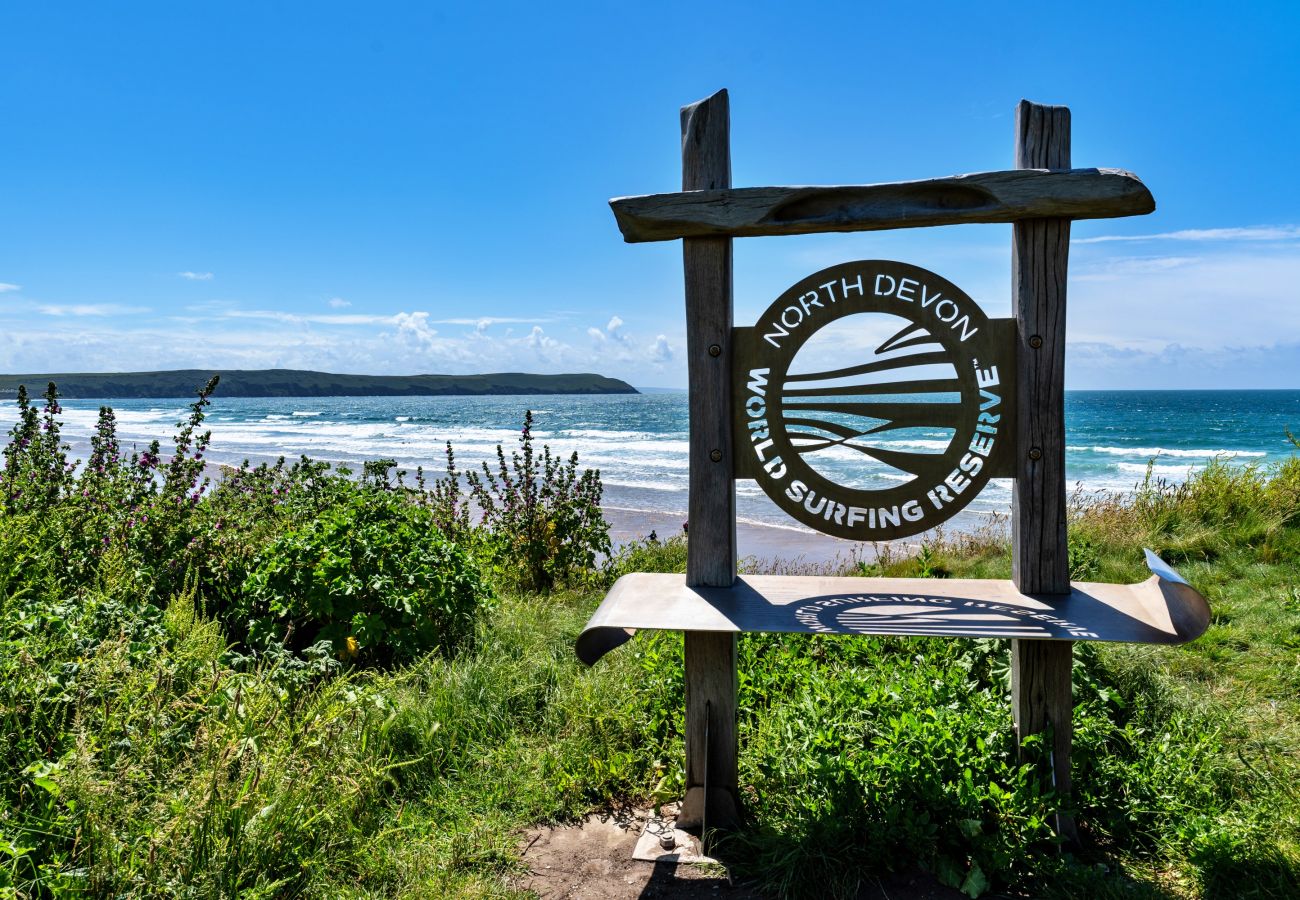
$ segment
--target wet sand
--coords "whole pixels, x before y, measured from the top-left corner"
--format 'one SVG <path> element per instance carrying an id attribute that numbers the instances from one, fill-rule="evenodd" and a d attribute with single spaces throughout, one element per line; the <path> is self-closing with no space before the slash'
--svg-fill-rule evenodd
<path id="1" fill-rule="evenodd" d="M 872 545 L 848 541 L 808 531 L 739 522 L 737 526 L 738 555 L 742 558 L 752 557 L 765 562 L 823 564 L 832 562 L 837 556 L 846 561 L 852 556 L 868 560 L 874 557 Z M 686 516 L 605 507 L 604 512 L 611 529 L 611 540 L 615 547 L 637 539 L 648 537 L 652 531 L 662 540 L 681 532 Z"/>

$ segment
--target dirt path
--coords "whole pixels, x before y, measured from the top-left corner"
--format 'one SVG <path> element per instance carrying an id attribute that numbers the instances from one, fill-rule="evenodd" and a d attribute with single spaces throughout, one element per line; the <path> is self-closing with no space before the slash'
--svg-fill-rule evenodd
<path id="1" fill-rule="evenodd" d="M 661 898 L 755 900 L 765 897 L 752 886 L 733 882 L 723 867 L 635 861 L 632 854 L 645 822 L 645 810 L 616 815 L 592 815 L 579 824 L 530 829 L 520 844 L 522 860 L 529 871 L 517 881 L 519 887 L 535 892 L 543 900 L 636 900 L 640 898 Z M 863 887 L 858 900 L 965 900 L 964 895 L 941 885 L 925 872 L 898 873 Z"/>

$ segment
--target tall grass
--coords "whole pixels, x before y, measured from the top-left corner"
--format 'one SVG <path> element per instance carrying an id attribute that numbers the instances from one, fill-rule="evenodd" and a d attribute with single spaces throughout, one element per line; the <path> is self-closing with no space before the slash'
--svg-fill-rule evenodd
<path id="1" fill-rule="evenodd" d="M 0 896 L 237 897 L 513 896 L 520 828 L 628 803 L 650 804 L 681 797 L 683 693 L 680 636 L 646 633 L 590 670 L 577 663 L 571 643 L 601 595 L 599 590 L 522 593 L 503 578 L 489 612 L 473 620 L 473 639 L 384 670 L 345 666 L 328 647 L 250 651 L 211 605 L 234 598 L 255 548 L 214 531 L 204 565 L 168 570 L 165 557 L 141 557 L 129 542 L 100 542 L 69 505 L 49 514 L 13 506 L 0 527 Z M 718 847 L 734 874 L 779 897 L 851 896 L 882 871 L 920 864 L 971 895 L 1004 890 L 1037 896 L 1290 897 L 1300 892 L 1300 460 L 1266 469 L 1215 463 L 1181 486 L 1149 478 L 1128 498 L 1077 496 L 1071 524 L 1071 564 L 1077 578 L 1124 581 L 1146 577 L 1139 548 L 1148 545 L 1170 558 L 1211 600 L 1216 619 L 1205 637 L 1181 648 L 1078 645 L 1075 670 L 1075 794 L 1068 802 L 1083 828 L 1084 846 L 1061 853 L 1047 824 L 1063 803 L 1033 777 L 1037 744 L 1020 760 L 1011 737 L 1005 642 L 746 634 L 741 640 L 741 779 L 747 826 Z M 840 561 L 838 571 L 866 574 L 1006 578 L 1010 564 L 1006 538 L 996 529 Z M 608 572 L 683 570 L 687 544 L 679 538 L 635 543 L 615 558 Z M 291 507 L 270 506 L 249 517 L 249 532 L 274 538 Z M 327 481 L 301 502 L 311 516 L 353 490 Z"/>
<path id="2" fill-rule="evenodd" d="M 49 617 L 25 636 L 17 657 L 6 655 L 2 694 L 4 736 L 25 750 L 16 805 L 0 813 L 5 887 L 22 897 L 85 891 L 98 896 L 248 896 L 499 893 L 514 861 L 512 829 L 525 822 L 575 815 L 615 797 L 643 795 L 664 753 L 643 739 L 651 729 L 629 658 L 594 671 L 580 671 L 569 643 L 587 605 L 563 594 L 542 605 L 517 595 L 503 599 L 494 623 L 484 624 L 474 650 L 451 660 L 433 655 L 389 674 L 356 670 L 299 690 L 286 688 L 275 663 L 240 672 L 222 661 L 225 639 L 181 596 L 157 617 L 139 614 L 119 633 L 77 650 L 77 637 L 105 607 L 82 604 L 53 629 Z"/>

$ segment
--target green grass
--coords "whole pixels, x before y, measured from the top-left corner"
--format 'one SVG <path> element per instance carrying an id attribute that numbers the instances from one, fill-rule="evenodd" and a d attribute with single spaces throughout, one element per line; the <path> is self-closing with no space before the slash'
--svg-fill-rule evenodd
<path id="1" fill-rule="evenodd" d="M 301 660 L 231 657 L 222 628 L 203 613 L 202 590 L 180 591 L 163 603 L 140 600 L 148 574 L 108 560 L 75 597 L 51 581 L 34 585 L 0 566 L 0 739 L 7 805 L 0 810 L 0 883 L 11 896 L 511 897 L 521 829 L 616 804 L 674 799 L 681 795 L 681 641 L 675 634 L 641 635 L 590 670 L 577 663 L 571 645 L 600 593 L 502 594 L 466 648 L 388 671 L 304 672 Z M 1074 811 L 1084 832 L 1081 850 L 1059 853 L 1046 822 L 1059 805 L 1015 753 L 1008 702 L 1006 642 L 750 635 L 741 638 L 741 780 L 748 825 L 718 850 L 735 874 L 782 896 L 848 896 L 882 870 L 919 864 L 968 892 L 1007 891 L 1058 897 L 1288 897 L 1300 895 L 1300 461 L 1266 472 L 1215 466 L 1183 487 L 1150 484 L 1129 504 L 1106 499 L 1076 503 L 1071 564 L 1090 579 L 1128 581 L 1146 578 L 1139 547 L 1160 551 L 1209 598 L 1216 617 L 1206 636 L 1182 648 L 1077 645 Z M 922 555 L 885 554 L 878 563 L 852 566 L 865 574 L 1007 577 L 1006 541 L 990 534 L 930 543 Z M 637 545 L 621 561 L 627 570 L 679 570 L 685 561 L 682 542 Z M 23 540 L 11 518 L 4 539 L 11 560 Z"/>
<path id="2" fill-rule="evenodd" d="M 9 840 L 8 879 L 21 896 L 81 887 L 103 896 L 275 896 L 502 895 L 502 876 L 514 867 L 514 830 L 524 823 L 574 816 L 613 797 L 641 793 L 658 759 L 640 736 L 652 728 L 637 697 L 636 661 L 629 655 L 597 670 L 584 671 L 573 657 L 571 639 L 587 614 L 588 600 L 556 595 L 545 602 L 506 596 L 473 651 L 450 660 L 434 656 L 390 674 L 354 672 L 301 692 L 283 689 L 273 667 L 238 673 L 221 663 L 222 637 L 181 598 L 169 606 L 149 644 L 123 637 L 101 641 L 86 656 L 74 656 L 64 638 L 29 636 L 26 666 L 9 665 L 5 685 L 6 738 L 24 727 L 18 718 L 57 710 L 61 755 L 30 767 L 19 807 L 0 812 L 0 830 Z M 53 657 L 76 669 L 77 696 L 69 698 L 48 674 Z M 83 608 L 65 622 L 67 639 L 97 612 Z"/>

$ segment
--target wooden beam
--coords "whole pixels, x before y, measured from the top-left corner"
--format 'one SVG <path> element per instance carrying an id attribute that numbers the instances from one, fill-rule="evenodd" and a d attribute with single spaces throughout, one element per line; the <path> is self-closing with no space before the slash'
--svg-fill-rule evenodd
<path id="1" fill-rule="evenodd" d="M 730 587 L 736 576 L 735 489 L 731 442 L 732 239 L 726 237 L 700 237 L 683 241 L 690 424 L 687 584 L 703 587 Z M 680 828 L 727 827 L 738 821 L 737 718 L 737 639 L 735 634 L 685 632 L 686 722 L 686 793 L 678 821 Z M 725 89 L 681 110 L 683 190 L 722 190 L 730 186 L 729 101 Z"/>
<path id="2" fill-rule="evenodd" d="M 1148 214 L 1156 208 L 1151 193 L 1134 174 L 1118 169 L 1076 169 L 1036 166 L 1013 170 L 963 175 L 919 181 L 853 186 L 702 188 L 675 193 L 617 198 L 609 201 L 626 243 L 708 236 L 763 236 L 880 230 L 971 223 L 1003 223 L 1035 218 L 1106 218 Z"/>
<path id="3" fill-rule="evenodd" d="M 1070 224 L 1067 217 L 1018 222 L 1014 225 L 1012 264 L 1013 308 L 1018 325 L 1017 366 L 1017 471 L 1013 489 L 1013 583 L 1023 593 L 1048 598 L 1070 593 L 1067 534 L 1064 405 L 1064 372 L 1066 329 L 1066 293 Z M 1012 640 L 1012 703 L 1018 739 L 1052 730 L 1053 785 L 1063 797 L 1071 792 L 1070 762 L 1072 733 L 1071 642 Z M 1017 108 L 1016 165 L 1020 168 L 1067 169 L 1070 164 L 1070 113 L 1067 107 L 1037 105 L 1023 100 Z M 1058 816 L 1058 832 L 1068 839 L 1076 838 L 1073 822 Z"/>

